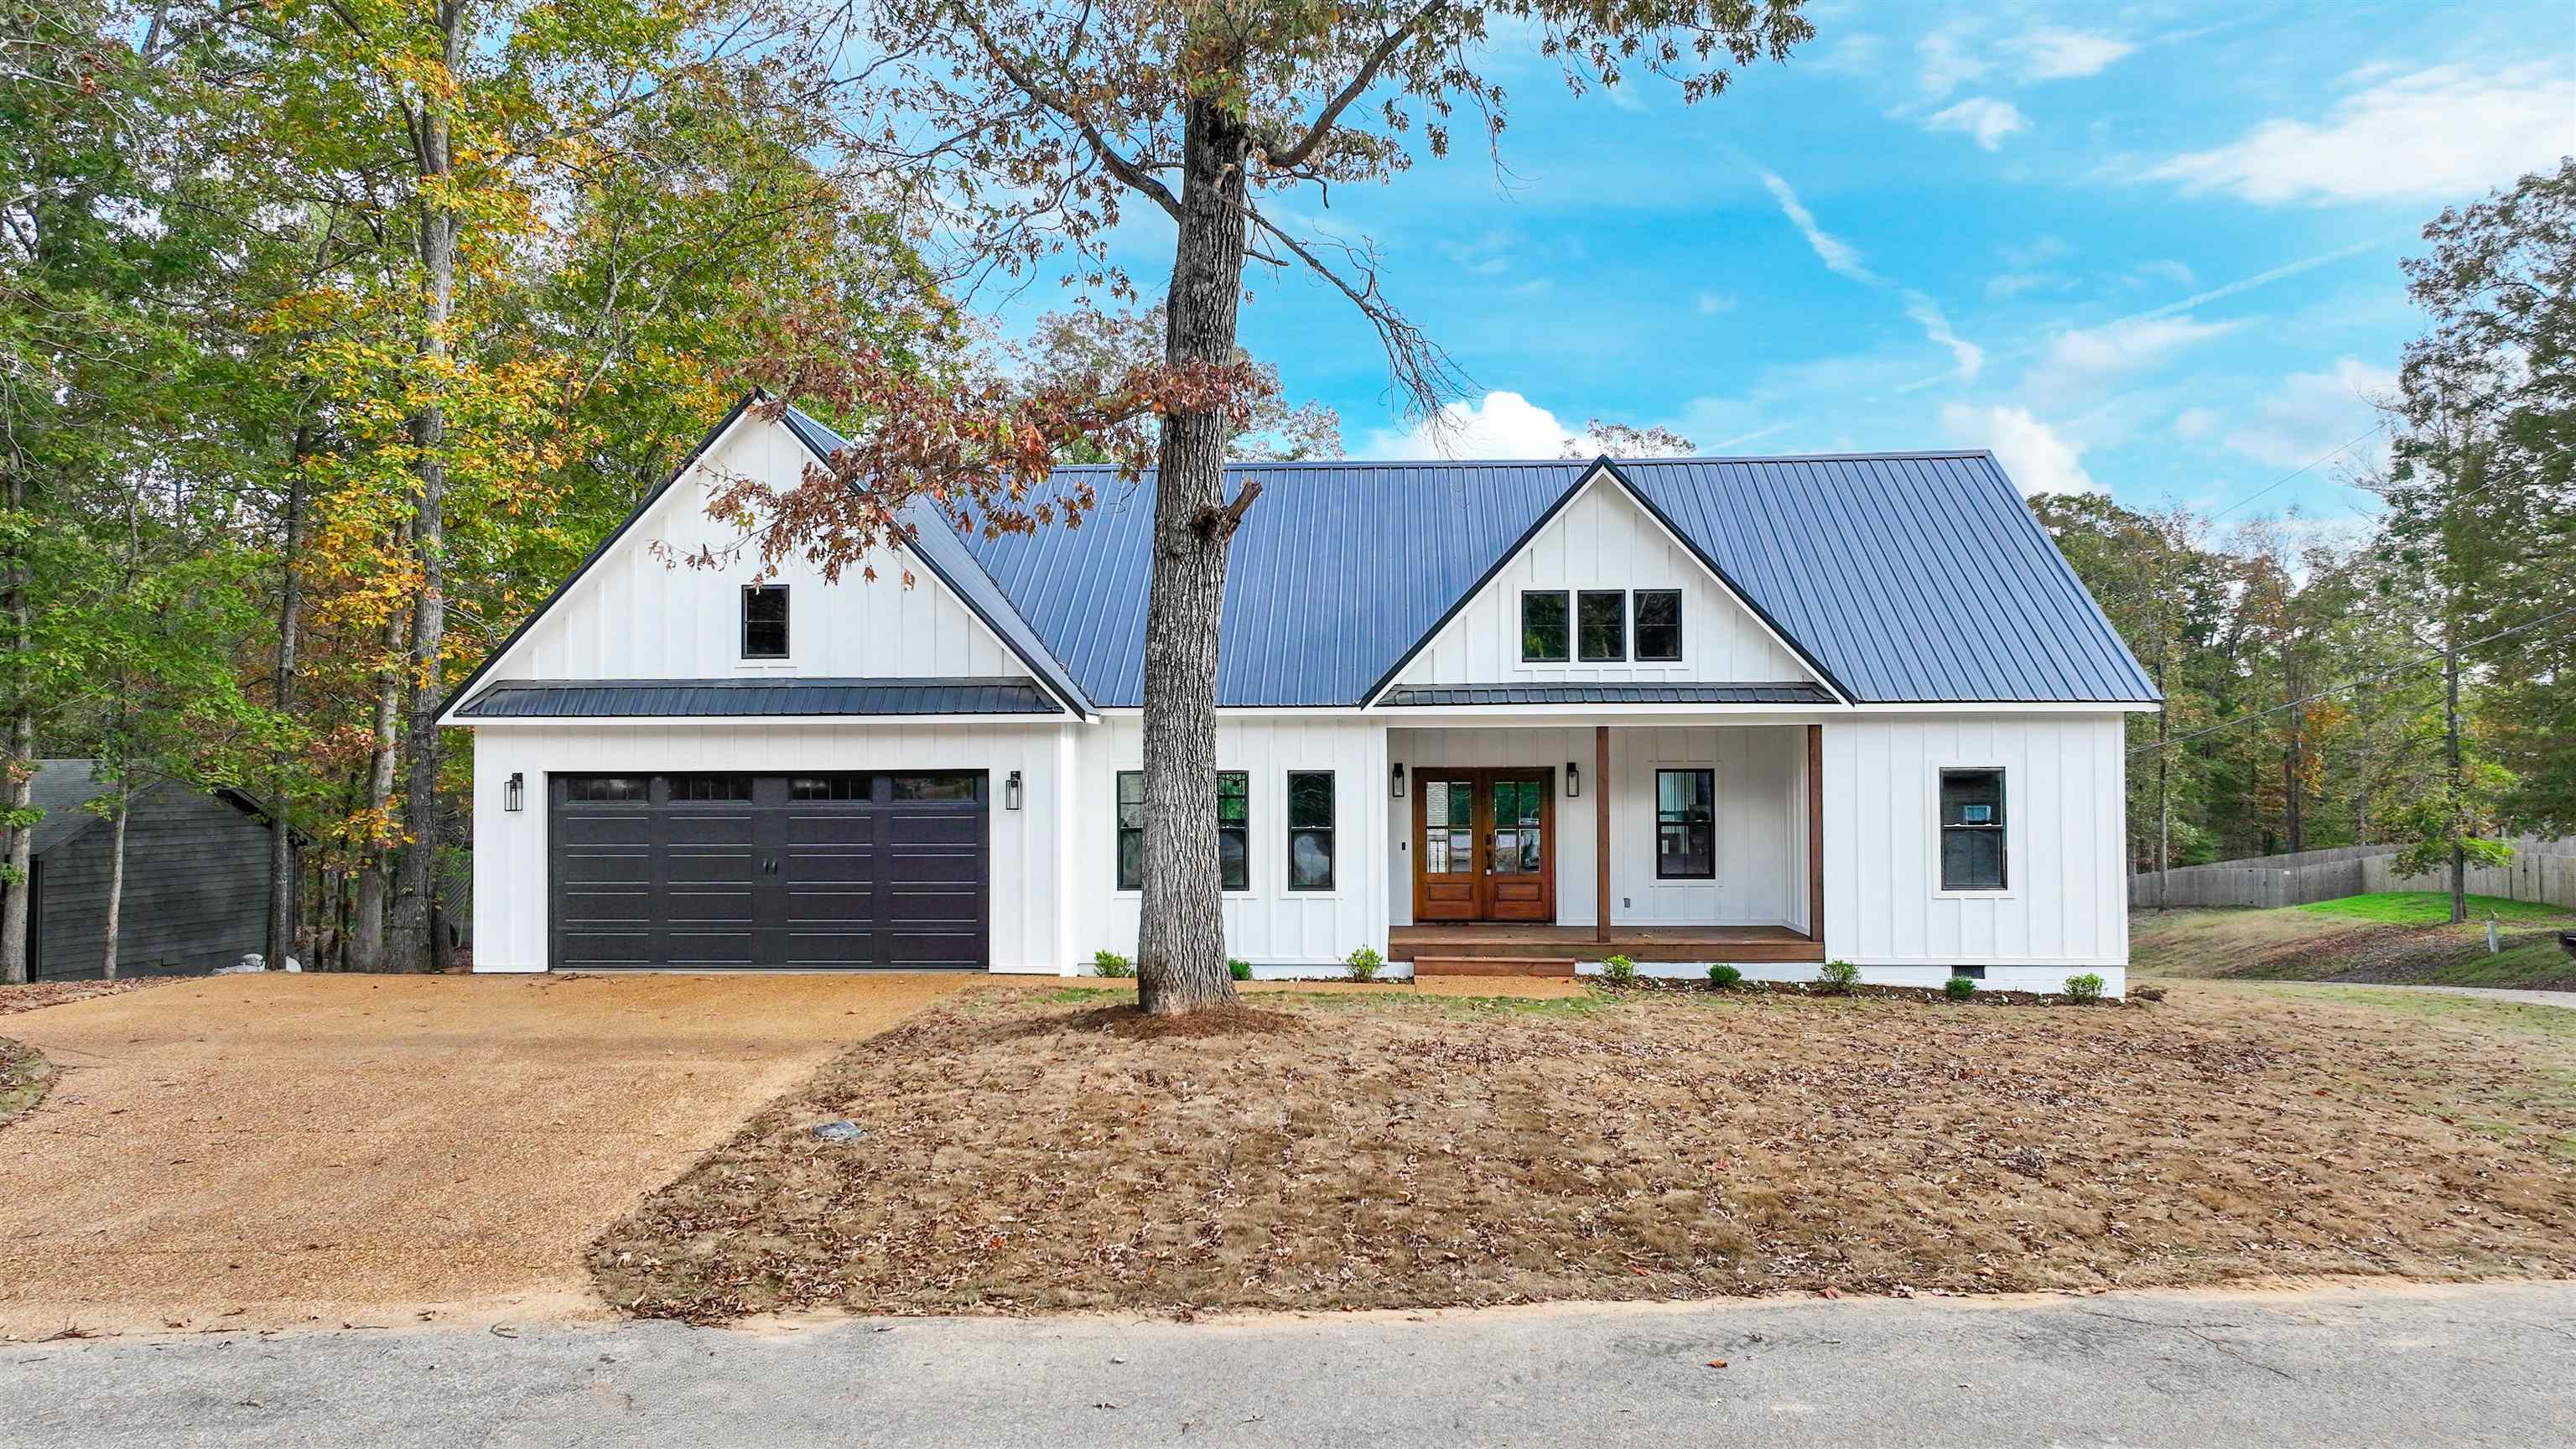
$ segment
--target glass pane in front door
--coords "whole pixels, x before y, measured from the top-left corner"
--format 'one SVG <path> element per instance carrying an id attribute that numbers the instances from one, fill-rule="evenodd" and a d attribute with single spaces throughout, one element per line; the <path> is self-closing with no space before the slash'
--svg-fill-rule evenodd
<path id="1" fill-rule="evenodd" d="M 1425 797 L 1425 829 L 1423 869 L 1430 874 L 1466 873 L 1474 870 L 1474 792 L 1472 780 L 1430 780 L 1421 782 Z"/>
<path id="2" fill-rule="evenodd" d="M 1547 784 L 1533 780 L 1498 780 L 1492 784 L 1494 845 L 1490 868 L 1493 874 L 1529 874 L 1538 872 L 1542 866 L 1543 840 L 1542 812 Z"/>

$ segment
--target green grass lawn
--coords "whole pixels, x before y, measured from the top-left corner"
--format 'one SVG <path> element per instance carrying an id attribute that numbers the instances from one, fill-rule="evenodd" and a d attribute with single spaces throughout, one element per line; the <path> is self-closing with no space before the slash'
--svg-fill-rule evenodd
<path id="1" fill-rule="evenodd" d="M 2316 914 L 2393 924 L 2422 925 L 2448 923 L 2451 897 L 2445 892 L 2378 892 L 2307 904 L 2294 908 Z M 2471 922 L 2483 922 L 2491 913 L 2503 922 L 2532 922 L 2562 919 L 2576 926 L 2576 914 L 2552 905 L 2484 895 L 2471 895 L 2465 900 Z"/>

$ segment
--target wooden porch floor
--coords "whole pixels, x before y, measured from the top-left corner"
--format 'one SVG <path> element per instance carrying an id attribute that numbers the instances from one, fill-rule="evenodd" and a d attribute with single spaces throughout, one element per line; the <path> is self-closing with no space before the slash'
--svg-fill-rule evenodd
<path id="1" fill-rule="evenodd" d="M 1597 960 L 1609 954 L 1623 954 L 1636 961 L 1775 963 L 1822 962 L 1822 944 L 1787 928 L 1768 926 L 1612 926 L 1606 943 L 1597 939 L 1595 927 L 1492 923 L 1462 923 L 1392 927 L 1388 956 L 1393 961 L 1412 961 L 1423 957 L 1556 960 Z"/>

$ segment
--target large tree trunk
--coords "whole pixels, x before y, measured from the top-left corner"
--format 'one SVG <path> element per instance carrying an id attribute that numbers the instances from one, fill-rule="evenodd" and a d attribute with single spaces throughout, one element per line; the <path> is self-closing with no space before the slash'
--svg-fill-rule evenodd
<path id="1" fill-rule="evenodd" d="M 388 660 L 379 675 L 366 806 L 370 821 L 383 818 L 391 801 L 397 756 L 396 726 L 400 708 L 402 673 L 399 663 L 404 636 L 404 620 L 398 612 L 388 623 L 385 643 Z M 349 970 L 370 972 L 386 968 L 388 881 L 385 853 L 370 844 L 359 867 L 355 903 L 347 936 Z"/>
<path id="2" fill-rule="evenodd" d="M 1228 536 L 1221 519 L 1229 417 L 1219 409 L 1167 416 L 1160 435 L 1152 570 L 1144 664 L 1143 765 L 1145 798 L 1138 976 L 1140 1006 L 1149 1013 L 1172 1014 L 1232 1005 L 1237 999 L 1225 962 L 1217 830 L 1214 697 Z M 1234 357 L 1244 251 L 1247 129 L 1216 100 L 1192 100 L 1185 123 L 1182 211 L 1168 302 L 1166 361 L 1176 367 L 1221 365 Z"/>
<path id="3" fill-rule="evenodd" d="M 118 976 L 122 899 L 125 885 L 128 827 L 132 797 L 130 787 L 120 782 L 112 823 L 111 866 L 102 943 L 102 980 L 114 981 Z"/>
<path id="4" fill-rule="evenodd" d="M 2156 676 L 2160 702 L 2157 720 L 2157 786 L 2158 810 L 2156 861 L 2158 877 L 2158 908 L 2160 912 L 2169 908 L 2171 807 L 2169 730 L 2171 706 L 2166 696 L 2166 652 L 2160 648 Z"/>
<path id="5" fill-rule="evenodd" d="M 304 481 L 302 468 L 312 445 L 312 425 L 299 426 L 290 455 L 285 510 L 277 654 L 273 679 L 273 705 L 282 722 L 292 714 L 298 657 L 301 595 L 299 565 L 303 529 Z M 285 812 L 295 757 L 294 745 L 283 743 L 272 763 L 270 786 L 271 838 L 269 848 L 271 875 L 264 957 L 272 969 L 280 968 L 297 947 L 295 936 L 300 875 L 295 866 L 292 835 Z"/>
<path id="6" fill-rule="evenodd" d="M 395 959 L 408 970 L 433 969 L 430 902 L 440 835 L 438 788 L 440 757 L 437 717 L 444 682 L 441 666 L 444 617 L 444 409 L 435 391 L 410 424 L 418 455 L 419 498 L 412 536 L 423 572 L 412 623 L 405 831 L 394 935 Z M 421 111 L 418 138 L 423 197 L 419 246 L 427 290 L 424 347 L 433 371 L 442 374 L 451 351 L 447 330 L 452 316 L 458 219 L 446 204 L 444 184 L 450 173 L 449 122 L 441 102 L 432 99 Z M 457 65 L 462 37 L 461 6 L 449 8 L 446 64 Z"/>
<path id="7" fill-rule="evenodd" d="M 32 782 L 35 765 L 35 703 L 24 665 L 33 644 L 28 564 L 22 552 L 13 549 L 0 580 L 17 664 L 9 681 L 7 757 L 0 759 L 0 773 L 4 773 L 10 824 L 6 831 L 6 876 L 0 879 L 0 983 L 23 983 L 29 979 L 33 822 L 26 819 L 33 806 Z M 27 504 L 25 477 L 17 467 L 8 467 L 7 506 L 13 516 L 22 512 Z"/>

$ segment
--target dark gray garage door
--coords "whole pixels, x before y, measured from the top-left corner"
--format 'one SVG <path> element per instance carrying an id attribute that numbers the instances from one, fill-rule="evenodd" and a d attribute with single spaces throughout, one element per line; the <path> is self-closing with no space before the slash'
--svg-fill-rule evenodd
<path id="1" fill-rule="evenodd" d="M 701 773 L 553 776 L 550 781 L 551 961 L 558 968 L 635 966 L 840 968 L 844 967 L 983 968 L 988 957 L 987 779 L 982 772 L 848 772 L 792 775 Z"/>

